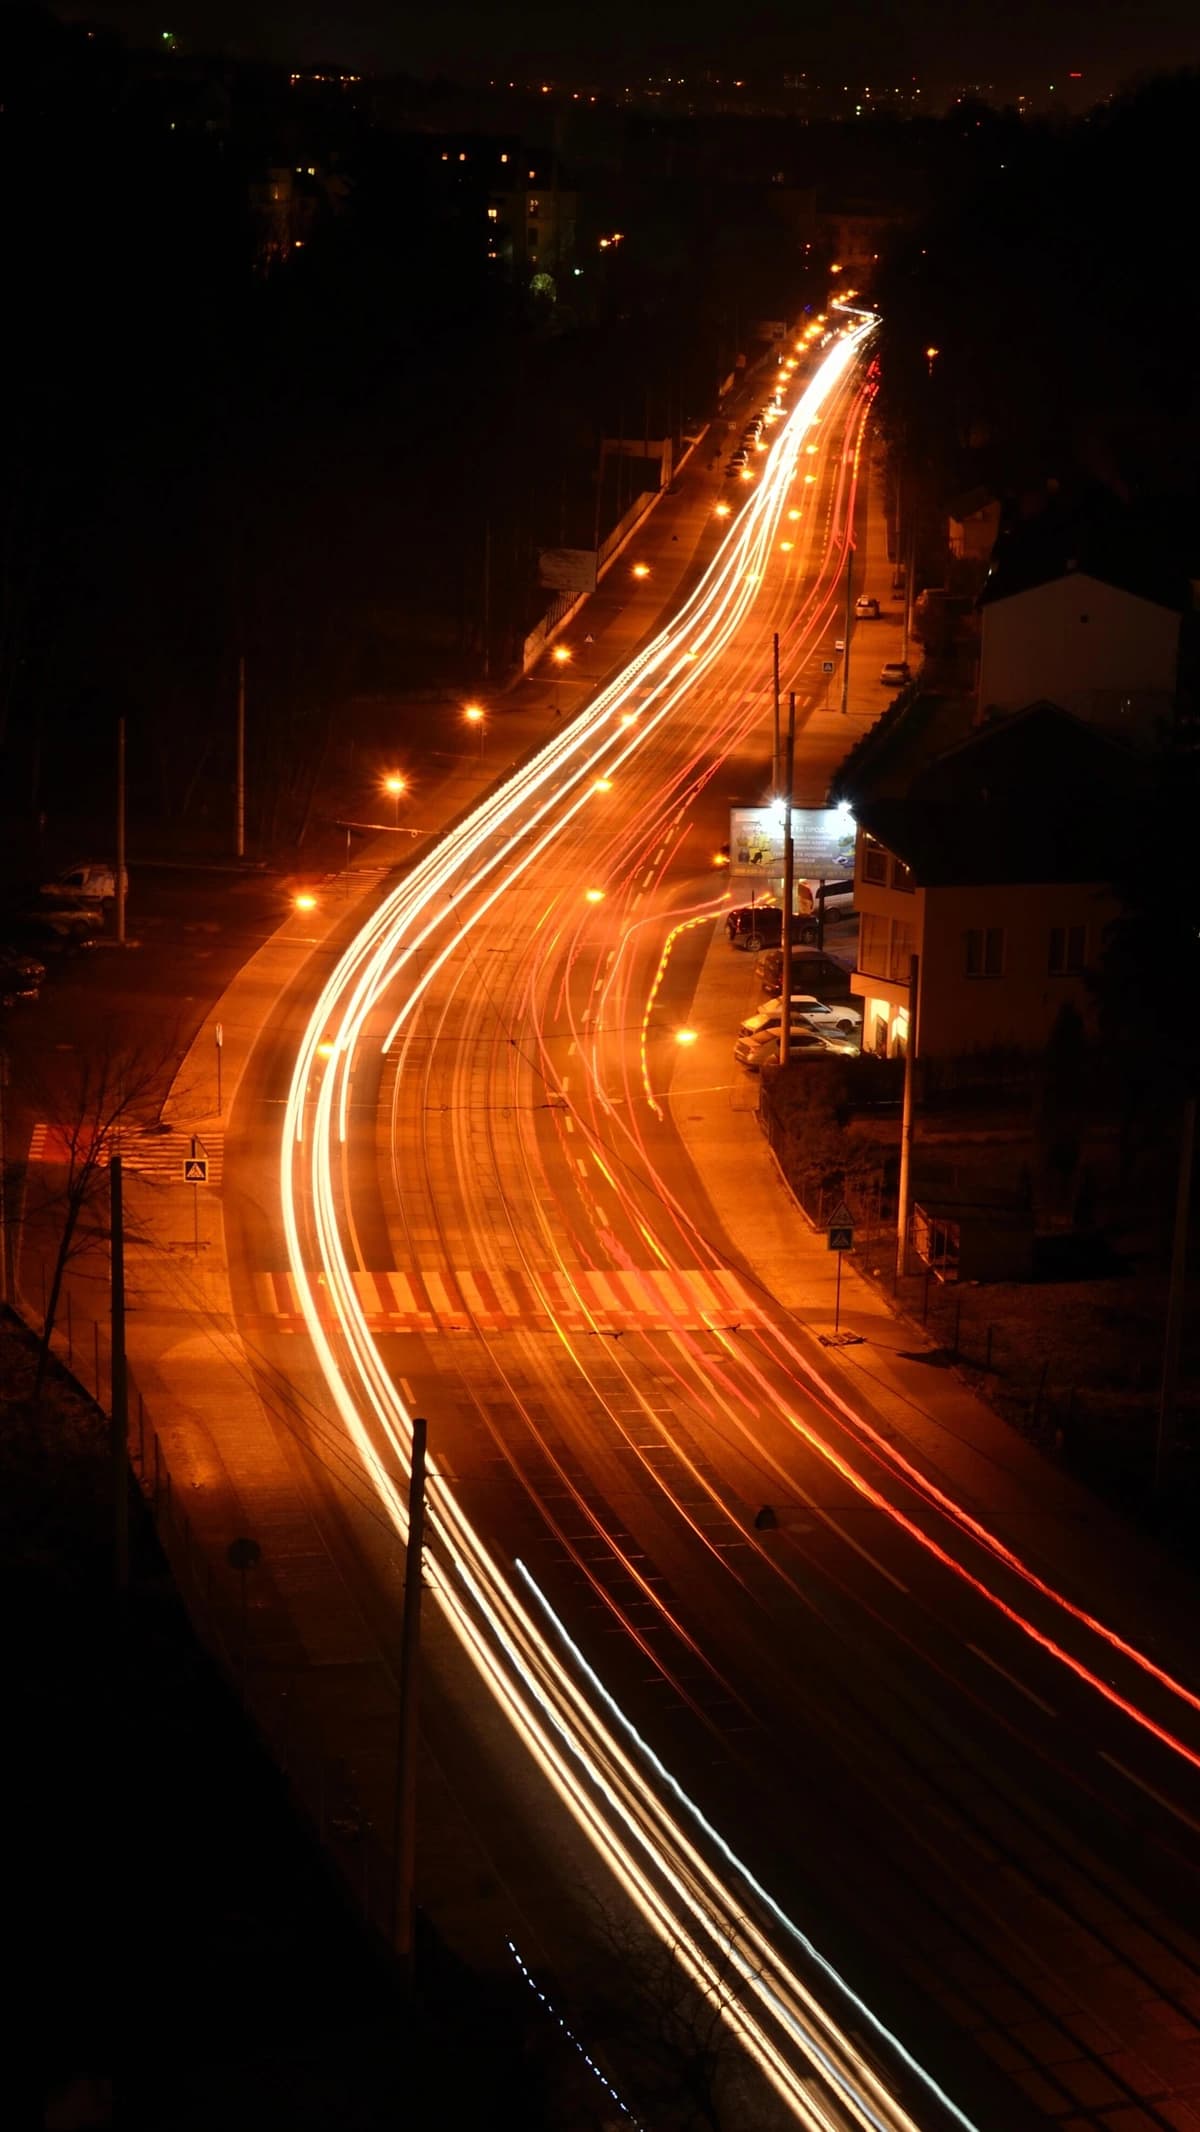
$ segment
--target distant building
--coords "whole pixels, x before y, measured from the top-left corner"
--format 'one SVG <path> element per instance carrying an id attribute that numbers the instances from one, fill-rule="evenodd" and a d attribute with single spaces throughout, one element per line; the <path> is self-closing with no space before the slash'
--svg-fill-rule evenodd
<path id="1" fill-rule="evenodd" d="M 493 194 L 487 210 L 489 229 L 489 255 L 505 265 L 517 281 L 527 286 L 540 287 L 553 296 L 562 277 L 570 271 L 575 259 L 578 194 L 550 182 L 544 184 L 532 170 L 521 188 Z"/>
<path id="2" fill-rule="evenodd" d="M 1093 1003 L 1087 975 L 1099 958 L 1106 927 L 1119 913 L 1112 878 L 1126 859 L 1139 773 L 1137 755 L 1050 704 L 1037 704 L 1012 718 L 980 729 L 929 761 L 904 791 L 887 772 L 874 780 L 866 757 L 849 795 L 858 823 L 854 902 L 860 913 L 859 948 L 851 987 L 864 1004 L 863 1049 L 891 1056 L 908 1048 L 911 956 L 919 959 L 918 1044 L 922 1058 L 942 1061 L 997 1048 L 1034 1051 L 1044 1046 L 1066 1002 L 1089 1021 Z"/>

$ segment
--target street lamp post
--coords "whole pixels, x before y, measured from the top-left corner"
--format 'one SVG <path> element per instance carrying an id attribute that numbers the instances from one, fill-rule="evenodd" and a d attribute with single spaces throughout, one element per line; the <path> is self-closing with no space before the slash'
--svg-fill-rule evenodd
<path id="1" fill-rule="evenodd" d="M 399 803 L 400 798 L 407 790 L 407 780 L 397 772 L 389 775 L 384 780 L 384 790 L 393 797 L 394 807 L 394 827 L 398 829 Z"/>
<path id="2" fill-rule="evenodd" d="M 478 704 L 470 704 L 464 707 L 464 717 L 468 725 L 478 729 L 479 741 L 479 755 L 482 760 L 486 724 L 485 711 Z"/>

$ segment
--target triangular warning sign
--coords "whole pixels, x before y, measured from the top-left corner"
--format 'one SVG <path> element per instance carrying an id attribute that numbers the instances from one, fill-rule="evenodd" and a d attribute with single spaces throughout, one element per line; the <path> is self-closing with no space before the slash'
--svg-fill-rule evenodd
<path id="1" fill-rule="evenodd" d="M 184 1173 L 185 1181 L 200 1182 L 207 1182 L 207 1161 L 202 1158 L 193 1158 L 185 1159 Z"/>
<path id="2" fill-rule="evenodd" d="M 830 1229 L 837 1229 L 852 1228 L 854 1224 L 854 1215 L 843 1200 L 828 1218 L 826 1226 Z"/>

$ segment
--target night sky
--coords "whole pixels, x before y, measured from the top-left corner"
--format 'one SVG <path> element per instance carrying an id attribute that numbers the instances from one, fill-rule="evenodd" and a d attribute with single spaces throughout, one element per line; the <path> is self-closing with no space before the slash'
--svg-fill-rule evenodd
<path id="1" fill-rule="evenodd" d="M 878 0 L 754 0 L 734 9 L 721 0 L 608 0 L 589 8 L 563 0 L 336 0 L 146 0 L 100 0 L 62 10 L 109 23 L 141 41 L 171 28 L 189 48 L 219 47 L 304 64 L 333 58 L 367 71 L 436 69 L 469 81 L 519 65 L 614 85 L 649 68 L 679 70 L 706 64 L 768 75 L 779 68 L 850 72 L 860 82 L 906 69 L 938 81 L 959 77 L 993 82 L 1003 90 L 1038 87 L 1076 69 L 1100 96 L 1135 72 L 1200 62 L 1195 0 L 1143 0 L 1136 10 L 1115 0 L 1004 0 L 909 0 L 901 7 Z"/>

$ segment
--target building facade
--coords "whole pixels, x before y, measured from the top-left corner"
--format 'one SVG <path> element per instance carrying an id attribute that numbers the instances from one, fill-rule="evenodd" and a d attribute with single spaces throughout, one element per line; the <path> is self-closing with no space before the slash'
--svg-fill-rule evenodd
<path id="1" fill-rule="evenodd" d="M 1173 713 L 1178 674 L 1181 615 L 1179 609 L 1107 582 L 1084 571 L 1067 571 L 1055 578 L 996 596 L 983 593 L 979 701 L 982 713 L 1014 712 L 1039 699 L 1051 701 L 1091 724 L 1137 739 L 1152 739 Z"/>

